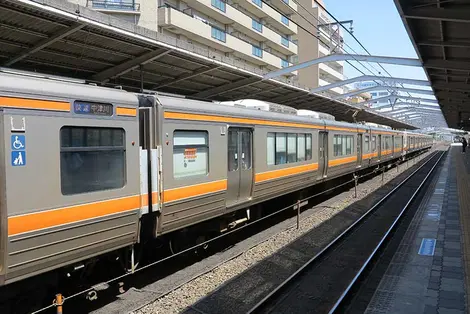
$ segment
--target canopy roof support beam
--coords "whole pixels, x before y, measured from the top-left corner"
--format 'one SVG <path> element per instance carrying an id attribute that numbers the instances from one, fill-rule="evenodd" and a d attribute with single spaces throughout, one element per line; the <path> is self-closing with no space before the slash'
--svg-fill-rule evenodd
<path id="1" fill-rule="evenodd" d="M 264 75 L 263 79 L 266 80 L 285 75 L 291 72 L 306 68 L 317 64 L 329 62 L 340 61 L 356 61 L 369 62 L 389 64 L 420 67 L 422 66 L 420 59 L 394 57 L 382 56 L 358 55 L 354 54 L 332 54 L 325 56 L 321 57 L 294 65 L 270 72 Z"/>
<path id="2" fill-rule="evenodd" d="M 390 100 L 394 102 L 398 99 L 409 100 L 423 102 L 433 103 L 438 104 L 438 101 L 434 99 L 428 99 L 416 97 L 408 96 L 390 95 L 382 97 L 368 100 L 362 102 L 355 105 L 360 106 L 378 101 L 385 100 Z"/>
<path id="3" fill-rule="evenodd" d="M 364 75 L 361 76 L 345 80 L 326 85 L 311 89 L 310 93 L 316 93 L 332 89 L 333 88 L 346 85 L 352 83 L 364 81 L 370 81 L 370 80 L 404 84 L 424 86 L 431 86 L 428 80 L 420 80 L 403 78 L 389 77 L 379 77 L 372 75 Z"/>
<path id="4" fill-rule="evenodd" d="M 49 37 L 42 40 L 32 47 L 22 52 L 17 56 L 5 62 L 3 66 L 7 67 L 11 66 L 15 63 L 46 47 L 51 45 L 56 42 L 70 35 L 83 28 L 86 24 L 75 23 L 69 27 L 62 30 Z"/>
<path id="5" fill-rule="evenodd" d="M 103 83 L 108 82 L 112 78 L 118 77 L 133 70 L 138 68 L 142 65 L 149 63 L 162 57 L 166 55 L 172 51 L 171 49 L 168 50 L 164 49 L 160 49 L 145 53 L 137 57 L 107 69 L 92 76 L 90 80 Z"/>
<path id="6" fill-rule="evenodd" d="M 389 86 L 377 85 L 379 86 L 368 87 L 370 88 L 361 89 L 349 92 L 349 93 L 342 94 L 334 97 L 333 99 L 340 99 L 345 98 L 359 94 L 371 91 L 378 90 L 392 90 L 398 92 L 406 92 L 419 94 L 430 95 L 434 95 L 433 91 L 431 90 L 427 90 L 408 88 L 403 88 L 399 87 Z"/>

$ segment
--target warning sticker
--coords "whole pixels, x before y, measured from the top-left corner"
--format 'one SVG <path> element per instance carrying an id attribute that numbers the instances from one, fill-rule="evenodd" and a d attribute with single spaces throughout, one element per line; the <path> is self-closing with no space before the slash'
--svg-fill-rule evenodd
<path id="1" fill-rule="evenodd" d="M 188 162 L 195 161 L 195 160 L 197 157 L 197 148 L 187 148 L 189 149 L 185 149 L 184 154 L 184 158 L 187 159 Z"/>

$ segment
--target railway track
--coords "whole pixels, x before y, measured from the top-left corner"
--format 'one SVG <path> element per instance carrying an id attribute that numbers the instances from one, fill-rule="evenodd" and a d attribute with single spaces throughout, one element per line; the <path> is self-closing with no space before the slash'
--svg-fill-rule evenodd
<path id="1" fill-rule="evenodd" d="M 385 244 L 402 216 L 416 198 L 446 152 L 436 152 L 429 160 L 416 170 L 401 183 L 381 199 L 349 227 L 294 273 L 249 310 L 248 313 L 298 313 L 315 311 L 315 313 L 333 313 L 338 309 L 371 261 Z"/>
<path id="2" fill-rule="evenodd" d="M 193 263 L 203 257 L 193 259 L 182 256 L 181 258 L 165 261 L 160 265 L 159 269 L 165 269 L 165 271 L 156 273 L 152 270 L 140 272 L 133 276 L 129 277 L 123 282 L 127 288 L 132 287 L 143 287 L 147 284 L 158 280 L 174 272 L 178 269 L 183 268 Z M 81 298 L 70 300 L 66 303 L 67 313 L 80 313 L 93 311 L 111 302 L 119 295 L 118 288 L 113 286 L 108 292 L 101 292 L 98 301 L 82 303 L 86 294 L 83 294 Z M 292 215 L 289 210 L 281 215 L 277 215 L 266 221 L 259 226 L 255 225 L 243 232 L 238 232 L 238 236 L 232 237 L 230 243 L 235 243 L 259 231 L 259 230 L 283 220 Z M 227 246 L 227 243 L 216 241 L 206 256 L 218 252 Z M 315 204 L 327 199 L 332 195 L 323 195 L 319 193 L 312 203 Z M 380 173 L 371 172 L 366 174 L 362 180 L 367 180 L 371 176 L 380 175 Z M 343 188 L 347 190 L 354 186 L 354 183 L 350 183 Z M 55 313 L 55 308 L 51 308 L 44 313 Z M 157 293 L 163 295 L 172 289 L 165 292 L 161 291 Z M 110 271 L 104 269 L 103 271 L 104 275 Z M 189 277 L 188 281 L 192 280 Z M 281 204 L 277 204 L 279 207 Z"/>

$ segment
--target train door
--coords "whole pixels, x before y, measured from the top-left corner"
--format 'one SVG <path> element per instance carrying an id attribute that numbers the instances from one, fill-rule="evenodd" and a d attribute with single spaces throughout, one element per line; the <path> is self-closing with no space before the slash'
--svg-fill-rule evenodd
<path id="1" fill-rule="evenodd" d="M 253 133 L 251 129 L 241 128 L 229 128 L 228 133 L 228 148 L 227 199 L 227 207 L 229 207 L 247 201 L 251 198 L 253 179 L 253 169 L 252 165 L 253 161 L 252 152 L 253 151 L 252 146 Z"/>
<path id="2" fill-rule="evenodd" d="M 362 134 L 358 134 L 357 137 L 357 167 L 360 167 L 362 164 L 362 147 L 363 143 L 362 138 L 363 140 L 363 136 Z"/>
<path id="3" fill-rule="evenodd" d="M 324 178 L 327 176 L 328 160 L 328 133 L 326 132 L 321 131 L 319 132 L 318 145 L 319 148 L 318 153 L 318 174 L 317 179 L 319 180 Z"/>
<path id="4" fill-rule="evenodd" d="M 378 149 L 378 157 L 380 160 L 382 153 L 383 148 L 382 145 L 382 135 L 378 135 L 378 141 L 377 145 Z"/>
<path id="5" fill-rule="evenodd" d="M 4 284 L 4 275 L 6 271 L 4 266 L 5 264 L 6 255 L 7 239 L 8 239 L 7 232 L 7 219 L 6 196 L 5 197 L 6 186 L 5 188 L 6 180 L 5 167 L 0 166 L 0 285 Z M 5 163 L 6 154 L 4 142 L 5 137 L 4 132 L 3 121 L 4 117 L 2 111 L 0 111 L 0 162 Z"/>

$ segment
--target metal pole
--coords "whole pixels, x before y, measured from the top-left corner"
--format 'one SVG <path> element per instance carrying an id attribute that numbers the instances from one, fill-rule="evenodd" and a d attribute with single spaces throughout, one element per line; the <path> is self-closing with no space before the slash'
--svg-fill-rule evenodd
<path id="1" fill-rule="evenodd" d="M 355 188 L 355 198 L 357 198 L 357 190 L 358 176 L 357 177 L 354 173 Z"/>
<path id="2" fill-rule="evenodd" d="M 382 186 L 384 183 L 384 177 L 385 167 L 383 167 L 382 170 Z"/>
<path id="3" fill-rule="evenodd" d="M 300 200 L 298 200 L 297 203 L 297 229 L 301 228 L 300 227 Z"/>
<path id="4" fill-rule="evenodd" d="M 399 162 L 397 162 L 397 174 L 399 171 Z"/>
<path id="5" fill-rule="evenodd" d="M 62 294 L 56 294 L 55 305 L 56 303 L 56 313 L 58 314 L 62 314 L 63 312 L 63 298 Z"/>
<path id="6" fill-rule="evenodd" d="M 140 77 L 141 91 L 139 92 L 143 93 L 144 89 L 144 77 L 143 66 L 144 65 L 140 64 Z"/>

